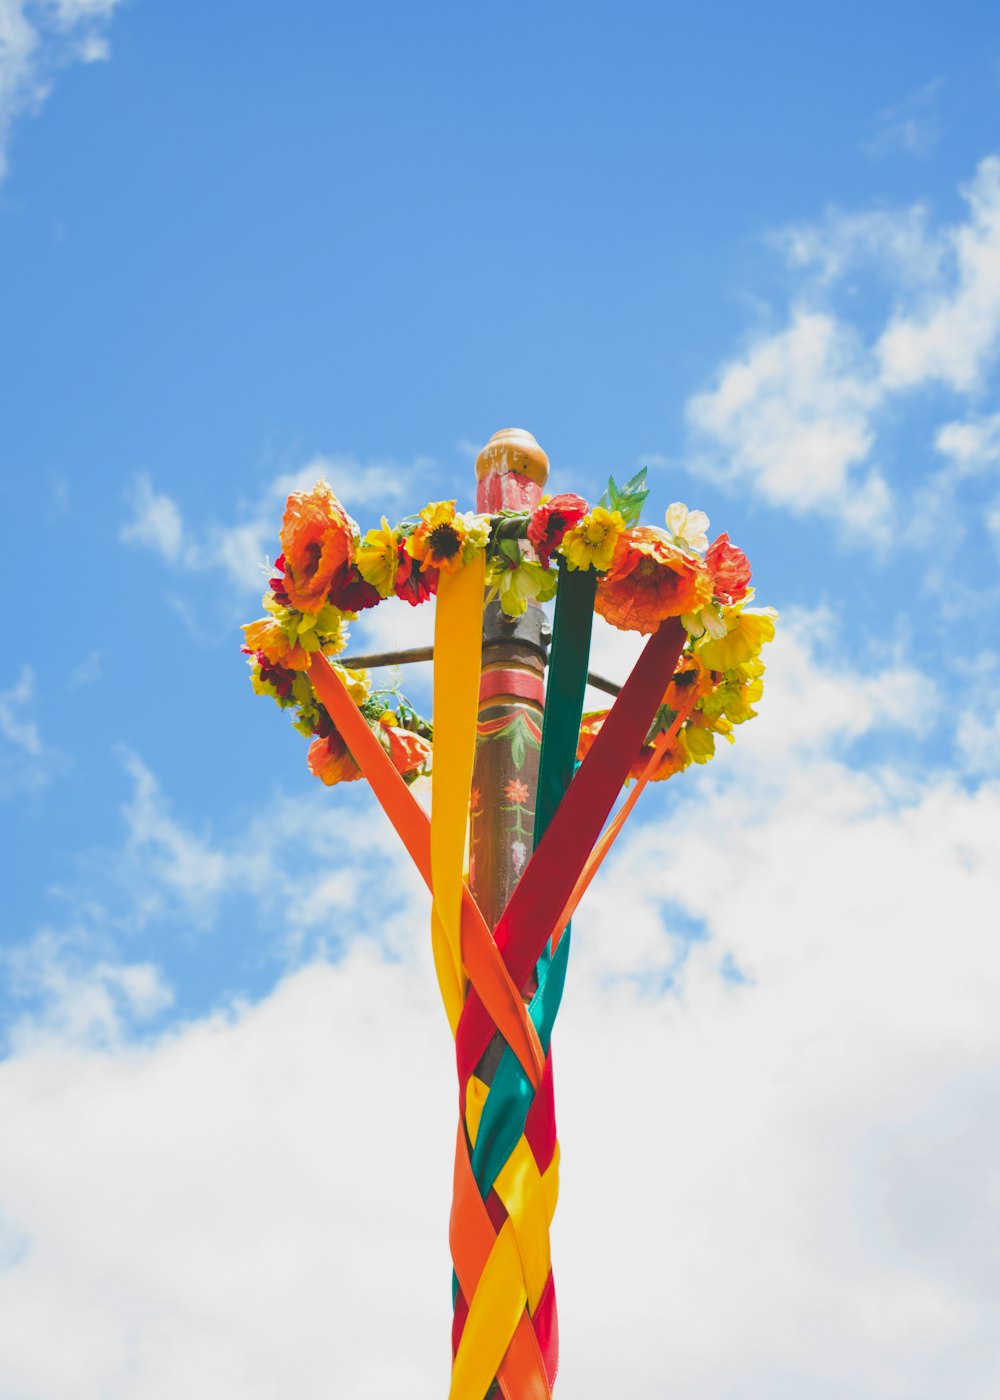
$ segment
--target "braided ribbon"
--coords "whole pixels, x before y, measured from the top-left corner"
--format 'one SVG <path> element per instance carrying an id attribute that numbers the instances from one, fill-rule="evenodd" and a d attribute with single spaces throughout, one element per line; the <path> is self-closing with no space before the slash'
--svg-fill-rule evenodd
<path id="1" fill-rule="evenodd" d="M 431 819 L 412 795 L 331 665 L 317 653 L 309 674 L 321 700 L 432 893 L 432 943 L 437 978 L 456 1045 L 459 1103 L 450 1240 L 454 1269 L 453 1366 L 449 1400 L 484 1400 L 494 1382 L 506 1400 L 550 1400 L 558 1363 L 558 1337 L 548 1234 L 557 1199 L 559 1154 L 555 1126 L 550 1039 L 566 976 L 569 917 L 621 827 L 626 807 L 601 838 L 603 827 L 650 727 L 685 641 L 682 624 L 671 618 L 651 637 L 578 771 L 573 771 L 587 669 L 594 596 L 593 572 L 564 572 L 557 598 L 548 694 L 542 737 L 534 851 L 492 934 L 464 880 L 463 869 L 479 695 L 484 570 L 481 558 L 440 579 L 435 627 L 434 748 Z M 484 1051 L 499 1036 L 503 1050 L 489 1083 L 477 1074 Z M 659 761 L 668 739 L 664 735 L 629 800 L 628 810 Z M 538 985 L 526 1006 L 520 991 L 534 971 Z"/>

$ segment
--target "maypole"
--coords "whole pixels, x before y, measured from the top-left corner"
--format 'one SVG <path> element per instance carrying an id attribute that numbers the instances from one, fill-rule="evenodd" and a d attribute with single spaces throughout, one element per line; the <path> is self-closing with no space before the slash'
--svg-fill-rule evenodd
<path id="1" fill-rule="evenodd" d="M 666 511 L 665 527 L 640 526 L 645 471 L 619 488 L 612 477 L 599 505 L 572 493 L 543 498 L 549 463 L 530 433 L 508 429 L 492 438 L 477 460 L 477 512 L 458 512 L 454 501 L 434 502 L 394 527 L 385 519 L 363 536 L 326 483 L 288 498 L 265 617 L 245 627 L 254 688 L 296 712 L 296 727 L 311 736 L 309 768 L 328 785 L 365 778 L 432 893 L 431 939 L 438 982 L 455 1045 L 459 1096 L 450 1243 L 454 1265 L 451 1400 L 551 1400 L 559 1360 L 549 1233 L 559 1187 L 550 1041 L 566 978 L 572 914 L 646 784 L 712 758 L 716 739 L 751 717 L 762 690 L 761 648 L 774 634 L 774 612 L 752 609 L 747 558 L 722 535 L 709 547 L 706 516 L 675 501 Z M 332 662 L 346 648 L 346 624 L 390 596 L 417 605 L 436 593 L 433 725 L 421 718 L 399 690 L 374 687 L 362 663 L 426 659 L 426 650 Z M 610 710 L 583 716 L 594 610 L 614 625 L 648 635 L 646 646 Z M 432 814 L 429 818 L 407 785 L 426 771 L 432 776 Z M 547 680 L 541 602 L 556 597 Z M 633 789 L 609 822 L 617 797 L 631 779 Z"/>

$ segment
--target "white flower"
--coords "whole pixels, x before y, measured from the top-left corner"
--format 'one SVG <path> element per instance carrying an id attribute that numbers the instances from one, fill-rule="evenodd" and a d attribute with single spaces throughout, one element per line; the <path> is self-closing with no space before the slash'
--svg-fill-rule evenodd
<path id="1" fill-rule="evenodd" d="M 720 613 L 719 609 L 715 604 L 707 606 L 698 613 L 683 615 L 681 621 L 689 635 L 695 638 L 700 638 L 707 632 L 711 637 L 718 640 L 727 634 L 727 625 Z"/>
<path id="2" fill-rule="evenodd" d="M 524 867 L 527 853 L 525 843 L 520 840 L 514 840 L 511 844 L 511 850 L 515 871 L 519 876 Z"/>
<path id="3" fill-rule="evenodd" d="M 667 530 L 674 544 L 679 548 L 688 552 L 703 553 L 708 547 L 707 531 L 709 524 L 709 517 L 701 510 L 689 511 L 686 505 L 675 501 L 668 508 L 665 515 Z"/>

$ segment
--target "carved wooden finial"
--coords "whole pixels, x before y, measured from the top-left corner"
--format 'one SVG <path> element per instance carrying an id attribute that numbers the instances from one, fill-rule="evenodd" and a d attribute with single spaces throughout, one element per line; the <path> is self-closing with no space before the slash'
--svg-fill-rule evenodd
<path id="1" fill-rule="evenodd" d="M 481 511 L 493 512 L 505 509 L 533 509 L 548 478 L 549 464 L 547 456 L 531 433 L 523 429 L 509 428 L 495 433 L 476 459 L 477 489 L 477 508 Z"/>

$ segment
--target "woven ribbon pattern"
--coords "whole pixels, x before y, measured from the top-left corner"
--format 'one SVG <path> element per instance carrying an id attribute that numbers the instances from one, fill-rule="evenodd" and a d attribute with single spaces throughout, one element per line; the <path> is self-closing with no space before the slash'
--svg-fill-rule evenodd
<path id="1" fill-rule="evenodd" d="M 669 740 L 666 735 L 615 821 L 601 833 L 652 722 L 682 650 L 685 634 L 678 619 L 669 619 L 653 634 L 583 762 L 574 773 L 593 616 L 594 572 L 566 571 L 559 583 L 542 741 L 533 852 L 495 929 L 490 931 L 464 880 L 464 861 L 479 693 L 484 574 L 481 558 L 455 574 L 442 574 L 436 612 L 434 691 L 435 755 L 431 819 L 416 801 L 328 661 L 318 654 L 309 668 L 314 687 L 432 893 L 432 944 L 439 987 L 455 1041 L 459 1096 L 450 1240 L 454 1269 L 453 1360 L 449 1400 L 483 1400 L 494 1384 L 507 1400 L 550 1400 L 558 1366 L 558 1330 L 548 1234 L 558 1194 L 559 1156 L 553 1098 L 551 1037 L 565 982 L 571 915 Z M 491 1077 L 480 1073 L 484 1052 L 498 1036 L 502 1053 Z M 526 1005 L 521 992 L 535 973 L 538 986 Z"/>

